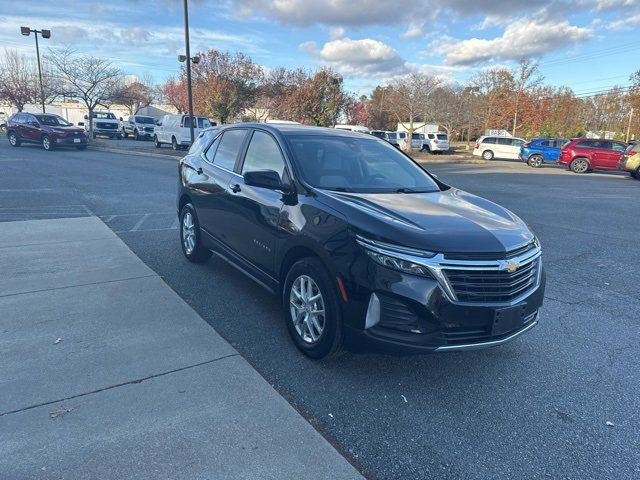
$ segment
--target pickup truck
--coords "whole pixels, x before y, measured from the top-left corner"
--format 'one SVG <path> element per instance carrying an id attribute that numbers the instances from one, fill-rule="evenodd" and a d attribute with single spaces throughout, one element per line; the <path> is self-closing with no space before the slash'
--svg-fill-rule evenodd
<path id="1" fill-rule="evenodd" d="M 122 129 L 122 133 L 124 137 L 133 136 L 135 140 L 152 140 L 154 136 L 155 119 L 149 116 L 133 115 L 123 122 Z"/>
<path id="2" fill-rule="evenodd" d="M 94 139 L 99 135 L 103 136 L 107 136 L 111 138 L 122 139 L 122 134 L 120 128 L 120 123 L 114 114 L 110 112 L 94 111 L 92 114 L 93 131 L 92 135 Z M 88 133 L 90 130 L 88 119 L 90 118 L 86 115 L 84 116 L 85 122 L 79 122 L 77 126 L 83 126 Z"/>

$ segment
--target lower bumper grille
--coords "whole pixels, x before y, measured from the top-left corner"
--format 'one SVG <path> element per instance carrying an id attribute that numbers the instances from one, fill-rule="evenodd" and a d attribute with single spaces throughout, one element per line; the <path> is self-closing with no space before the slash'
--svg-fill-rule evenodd
<path id="1" fill-rule="evenodd" d="M 520 327 L 512 332 L 507 332 L 498 336 L 491 334 L 491 326 L 488 325 L 484 328 L 451 328 L 445 329 L 440 333 L 444 344 L 453 346 L 456 345 L 470 344 L 497 340 L 513 334 L 513 333 L 526 327 L 534 320 L 535 320 L 538 312 L 537 311 L 525 317 L 524 321 Z"/>

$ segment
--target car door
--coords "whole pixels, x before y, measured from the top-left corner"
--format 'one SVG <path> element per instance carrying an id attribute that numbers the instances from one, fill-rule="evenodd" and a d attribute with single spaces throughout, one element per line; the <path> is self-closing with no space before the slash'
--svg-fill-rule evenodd
<path id="1" fill-rule="evenodd" d="M 522 139 L 516 138 L 510 138 L 510 142 L 507 146 L 507 154 L 510 155 L 506 158 L 513 159 L 519 159 L 520 150 L 524 142 Z"/>
<path id="2" fill-rule="evenodd" d="M 505 159 L 513 158 L 509 155 L 511 155 L 511 139 L 506 137 L 496 137 L 496 143 L 494 147 L 494 151 L 495 157 Z"/>
<path id="3" fill-rule="evenodd" d="M 550 147 L 549 145 L 547 156 L 545 156 L 545 160 L 549 162 L 558 162 L 561 152 L 561 148 L 565 141 L 560 139 L 550 140 Z"/>
<path id="4" fill-rule="evenodd" d="M 590 164 L 591 168 L 606 168 L 608 161 L 608 157 L 612 148 L 611 141 L 605 140 L 600 140 L 590 140 Z"/>
<path id="5" fill-rule="evenodd" d="M 242 176 L 232 177 L 230 190 L 235 220 L 229 224 L 229 240 L 234 248 L 245 259 L 263 272 L 276 275 L 274 261 L 279 237 L 287 234 L 280 227 L 280 218 L 284 200 L 283 192 L 260 187 L 246 185 Z M 252 132 L 238 171 L 242 174 L 253 171 L 270 170 L 276 171 L 284 183 L 288 183 L 289 177 L 283 152 L 276 139 L 266 131 L 256 129 Z"/>
<path id="6" fill-rule="evenodd" d="M 31 114 L 25 114 L 24 119 L 22 125 L 22 132 L 21 136 L 23 140 L 30 142 L 39 142 L 41 133 L 40 125 L 35 116 Z"/>
<path id="7" fill-rule="evenodd" d="M 203 161 L 198 172 L 200 176 L 199 197 L 195 202 L 202 228 L 216 241 L 227 247 L 234 248 L 230 241 L 230 233 L 234 222 L 239 221 L 234 214 L 235 205 L 231 201 L 231 187 L 232 179 L 237 182 L 240 177 L 234 170 L 244 143 L 248 129 L 228 129 L 223 131 L 206 150 L 201 157 Z"/>

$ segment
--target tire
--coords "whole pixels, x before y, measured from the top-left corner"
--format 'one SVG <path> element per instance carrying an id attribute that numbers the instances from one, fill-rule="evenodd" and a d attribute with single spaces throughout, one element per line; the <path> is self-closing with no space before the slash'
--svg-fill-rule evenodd
<path id="1" fill-rule="evenodd" d="M 139 141 L 140 139 L 137 129 L 135 130 L 134 131 L 134 139 L 135 141 Z"/>
<path id="2" fill-rule="evenodd" d="M 188 203 L 182 209 L 179 216 L 180 224 L 180 242 L 184 256 L 191 262 L 196 263 L 203 263 L 211 257 L 212 252 L 202 246 L 201 235 L 197 215 L 195 209 L 192 204 Z"/>
<path id="3" fill-rule="evenodd" d="M 122 140 L 122 136 L 121 134 L 117 134 L 115 138 L 117 139 L 115 140 Z"/>
<path id="4" fill-rule="evenodd" d="M 171 143 L 172 147 L 173 150 L 175 151 L 179 150 L 180 146 L 178 145 L 175 137 L 172 137 Z"/>
<path id="5" fill-rule="evenodd" d="M 128 135 L 125 129 L 123 127 L 122 132 L 123 138 L 126 139 L 128 138 Z"/>
<path id="6" fill-rule="evenodd" d="M 484 150 L 482 154 L 482 158 L 485 160 L 492 160 L 494 157 L 494 153 L 490 150 Z"/>
<path id="7" fill-rule="evenodd" d="M 154 135 L 153 139 L 155 148 L 161 148 L 162 144 L 158 141 L 158 139 L 156 135 Z"/>
<path id="8" fill-rule="evenodd" d="M 43 150 L 48 151 L 54 150 L 53 149 L 53 143 L 48 135 L 44 135 L 41 139 L 41 143 Z"/>
<path id="9" fill-rule="evenodd" d="M 88 145 L 79 145 L 81 146 L 76 146 L 76 149 L 79 150 L 86 150 L 87 146 Z"/>
<path id="10" fill-rule="evenodd" d="M 544 162 L 543 157 L 540 155 L 531 155 L 527 161 L 527 163 L 530 167 L 535 168 L 541 168 Z"/>
<path id="11" fill-rule="evenodd" d="M 97 138 L 97 134 L 94 133 L 92 136 L 93 139 L 96 139 Z"/>
<path id="12" fill-rule="evenodd" d="M 8 135 L 9 142 L 11 146 L 15 147 L 19 147 L 21 145 L 21 141 L 20 140 L 15 132 L 10 132 Z"/>
<path id="13" fill-rule="evenodd" d="M 640 181 L 640 166 L 635 170 L 637 171 L 632 171 L 631 170 L 630 175 L 632 178 L 639 179 Z"/>
<path id="14" fill-rule="evenodd" d="M 303 258 L 294 264 L 290 269 L 285 279 L 282 299 L 285 322 L 294 343 L 299 350 L 310 358 L 319 359 L 340 354 L 345 350 L 342 344 L 342 314 L 337 290 L 333 281 L 320 261 L 315 258 Z M 320 294 L 320 298 L 311 303 L 303 299 L 300 294 L 292 293 L 292 289 L 300 292 L 301 283 L 307 286 L 311 285 L 312 297 Z M 315 322 L 301 319 L 302 314 L 309 320 L 309 315 L 314 309 L 323 311 L 324 315 L 318 315 Z M 297 323 L 295 318 L 300 319 Z"/>
<path id="15" fill-rule="evenodd" d="M 583 174 L 589 170 L 589 162 L 586 158 L 580 157 L 572 160 L 570 164 L 570 169 L 575 173 Z"/>

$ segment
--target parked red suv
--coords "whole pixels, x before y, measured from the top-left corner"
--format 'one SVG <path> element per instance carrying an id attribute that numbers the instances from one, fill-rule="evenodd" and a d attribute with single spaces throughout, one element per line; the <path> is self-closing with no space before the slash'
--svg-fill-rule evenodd
<path id="1" fill-rule="evenodd" d="M 7 136 L 11 145 L 17 148 L 22 142 L 35 143 L 42 145 L 43 149 L 48 151 L 59 146 L 74 146 L 78 149 L 85 149 L 87 145 L 87 137 L 84 129 L 74 126 L 59 115 L 45 114 L 16 113 L 7 121 Z"/>
<path id="2" fill-rule="evenodd" d="M 622 142 L 602 139 L 576 138 L 571 140 L 562 147 L 559 163 L 568 166 L 574 173 L 584 173 L 590 170 L 598 169 L 603 170 L 616 170 L 617 163 L 620 161 L 621 155 L 626 149 L 627 145 Z"/>

